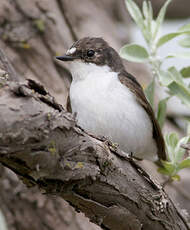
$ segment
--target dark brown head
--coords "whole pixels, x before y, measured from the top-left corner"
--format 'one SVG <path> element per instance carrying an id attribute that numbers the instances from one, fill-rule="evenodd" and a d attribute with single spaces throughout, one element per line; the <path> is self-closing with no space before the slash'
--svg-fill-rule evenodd
<path id="1" fill-rule="evenodd" d="M 80 60 L 86 63 L 93 63 L 97 65 L 102 66 L 106 65 L 110 67 L 114 72 L 119 72 L 124 68 L 120 57 L 116 51 L 111 47 L 108 44 L 108 43 L 101 38 L 92 37 L 85 37 L 75 42 L 71 47 L 66 53 L 64 56 L 56 57 L 58 59 L 63 61 L 67 61 Z"/>

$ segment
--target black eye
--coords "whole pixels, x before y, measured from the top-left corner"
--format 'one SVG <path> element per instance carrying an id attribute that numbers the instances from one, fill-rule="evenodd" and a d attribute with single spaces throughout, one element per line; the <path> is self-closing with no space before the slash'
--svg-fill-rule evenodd
<path id="1" fill-rule="evenodd" d="M 95 53 L 95 51 L 93 50 L 88 50 L 87 52 L 87 56 L 90 57 L 92 57 Z"/>

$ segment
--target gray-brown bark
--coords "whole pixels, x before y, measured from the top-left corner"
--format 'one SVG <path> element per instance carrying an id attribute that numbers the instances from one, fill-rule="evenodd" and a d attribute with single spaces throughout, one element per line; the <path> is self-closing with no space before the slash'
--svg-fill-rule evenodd
<path id="1" fill-rule="evenodd" d="M 40 194 L 39 190 L 36 188 L 27 189 L 18 179 L 12 171 L 5 168 L 1 166 L 0 169 L 1 174 L 0 183 L 0 197 L 1 211 L 4 215 L 6 217 L 7 227 L 8 230 L 28 230 L 30 229 L 35 230 L 47 230 L 45 229 L 52 230 L 84 230 L 88 229 L 91 230 L 95 230 L 100 229 L 95 224 L 91 223 L 80 213 L 76 213 L 72 207 L 65 201 L 61 197 L 55 196 L 51 196 Z M 2 227 L 0 224 L 0 230 Z"/>
<path id="2" fill-rule="evenodd" d="M 23 83 L 9 82 L 2 78 L 1 80 L 0 99 L 0 123 L 1 131 L 0 135 L 1 139 L 0 144 L 0 162 L 5 166 L 9 168 L 19 176 L 27 186 L 31 187 L 37 185 L 43 192 L 61 197 L 70 203 L 76 210 L 84 212 L 89 217 L 91 221 L 99 225 L 104 229 L 118 229 L 123 230 L 134 229 L 152 229 L 153 225 L 155 230 L 170 229 L 188 229 L 186 224 L 162 188 L 153 182 L 136 164 L 130 157 L 126 160 L 118 156 L 119 150 L 115 149 L 115 146 L 102 141 L 88 135 L 76 125 L 75 121 L 71 115 L 63 110 L 61 106 L 55 102 L 53 98 L 45 91 L 43 87 L 32 81 Z"/>

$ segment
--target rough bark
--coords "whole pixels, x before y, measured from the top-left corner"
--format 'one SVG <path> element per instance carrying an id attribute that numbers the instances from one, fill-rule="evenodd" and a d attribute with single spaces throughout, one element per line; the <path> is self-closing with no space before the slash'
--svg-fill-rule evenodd
<path id="1" fill-rule="evenodd" d="M 29 187 L 38 186 L 40 190 L 46 194 L 55 195 L 61 197 L 71 204 L 78 211 L 82 211 L 93 222 L 105 229 L 115 230 L 119 228 L 121 230 L 152 229 L 153 225 L 155 230 L 170 229 L 188 229 L 187 225 L 163 189 L 158 185 L 135 163 L 131 157 L 123 158 L 123 153 L 111 143 L 90 136 L 77 126 L 75 121 L 71 115 L 64 110 L 62 106 L 56 103 L 54 99 L 43 87 L 32 80 L 24 83 L 18 82 L 8 81 L 9 76 L 4 74 L 1 78 L 0 101 L 0 123 L 1 131 L 0 135 L 1 139 L 0 144 L 0 162 L 5 166 L 9 168 L 16 173 L 23 182 Z"/>
<path id="2" fill-rule="evenodd" d="M 55 230 L 53 229 L 60 230 L 84 230 L 88 229 L 91 230 L 95 230 L 100 229 L 95 224 L 91 223 L 80 213 L 76 213 L 72 207 L 65 201 L 61 198 L 57 196 L 53 196 L 45 195 L 41 194 L 37 188 L 28 189 L 19 181 L 17 177 L 12 171 L 0 166 L 1 173 L 0 184 L 1 189 L 0 192 L 0 198 L 1 210 L 5 217 L 6 217 L 7 227 L 8 230 L 27 230 L 32 229 L 39 230 Z M 2 227 L 0 224 L 0 229 Z"/>

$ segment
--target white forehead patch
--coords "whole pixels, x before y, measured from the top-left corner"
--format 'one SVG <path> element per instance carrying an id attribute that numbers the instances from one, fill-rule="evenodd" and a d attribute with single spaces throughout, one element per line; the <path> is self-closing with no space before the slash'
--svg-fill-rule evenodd
<path id="1" fill-rule="evenodd" d="M 69 55 L 74 54 L 76 51 L 76 47 L 72 47 L 71 49 L 67 50 L 66 54 Z"/>

